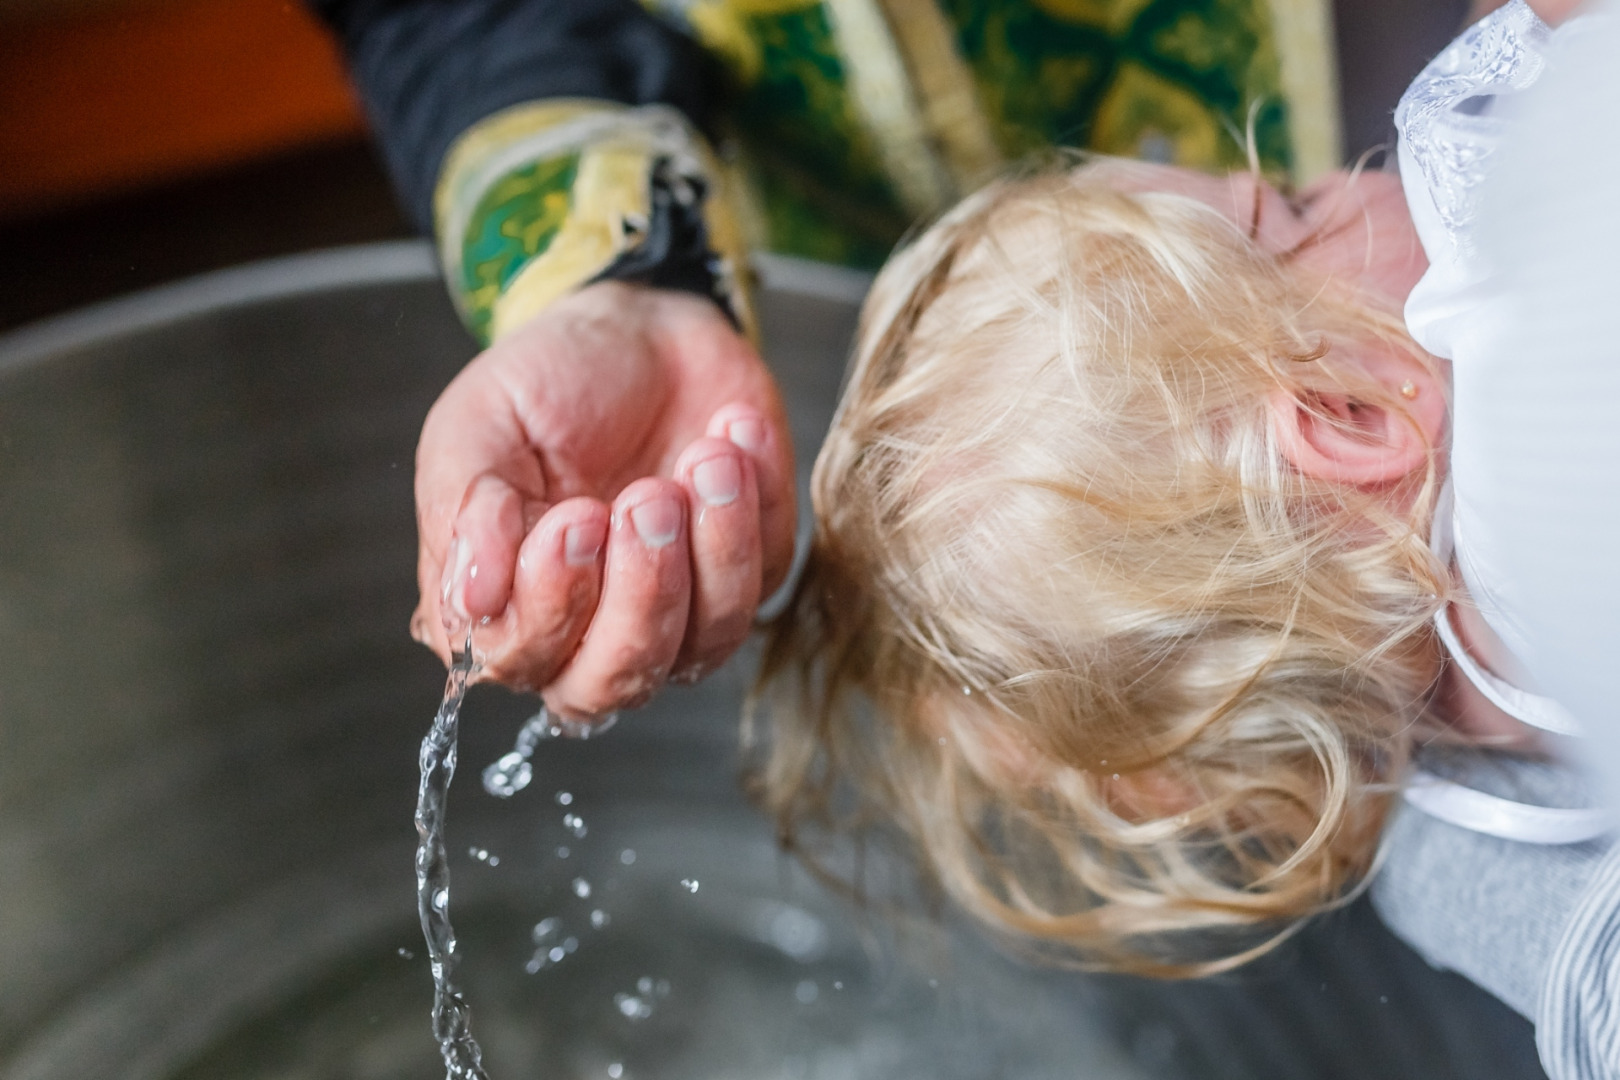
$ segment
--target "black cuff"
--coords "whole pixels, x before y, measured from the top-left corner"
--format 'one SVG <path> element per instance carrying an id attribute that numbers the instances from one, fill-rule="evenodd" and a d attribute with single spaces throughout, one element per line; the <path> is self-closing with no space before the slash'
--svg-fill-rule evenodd
<path id="1" fill-rule="evenodd" d="M 649 219 L 641 242 L 623 253 L 589 282 L 613 280 L 694 293 L 715 300 L 735 328 L 742 328 L 732 300 L 730 278 L 719 255 L 710 246 L 703 210 L 708 188 L 703 178 L 682 174 L 667 156 L 654 161 L 650 178 Z"/>

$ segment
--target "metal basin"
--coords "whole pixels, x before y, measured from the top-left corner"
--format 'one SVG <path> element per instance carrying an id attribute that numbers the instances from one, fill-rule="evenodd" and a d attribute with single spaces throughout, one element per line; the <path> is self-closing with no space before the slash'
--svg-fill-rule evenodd
<path id="1" fill-rule="evenodd" d="M 425 246 L 402 244 L 350 249 L 227 271 L 0 338 L 0 680 L 0 1076 L 12 1080 L 396 1080 L 443 1075 L 428 1029 L 430 986 L 414 917 L 411 821 L 416 747 L 443 686 L 440 666 L 404 634 L 414 595 L 411 472 L 416 430 L 435 394 L 474 351 L 449 309 Z M 493 1077 L 751 1080 L 1128 1078 L 1537 1076 L 1527 1026 L 1456 978 L 1432 973 L 1355 908 L 1251 972 L 1214 983 L 1176 987 L 1024 969 L 936 913 L 870 914 L 818 887 L 774 850 L 768 827 L 737 794 L 735 727 L 748 657 L 700 687 L 670 692 L 599 740 L 542 744 L 533 785 L 507 803 L 480 792 L 475 772 L 504 752 L 532 703 L 489 688 L 470 696 L 449 822 L 463 981 Z M 828 268 L 767 262 L 762 307 L 768 355 L 784 381 L 805 470 L 832 408 L 863 280 Z"/>

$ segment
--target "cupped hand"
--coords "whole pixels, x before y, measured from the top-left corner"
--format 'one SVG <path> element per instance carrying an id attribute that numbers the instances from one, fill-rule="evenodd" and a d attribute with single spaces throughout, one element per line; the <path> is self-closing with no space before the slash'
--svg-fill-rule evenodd
<path id="1" fill-rule="evenodd" d="M 424 423 L 416 460 L 420 602 L 411 626 L 415 636 L 448 660 L 447 626 L 481 622 L 475 642 L 487 676 L 521 689 L 539 690 L 554 713 L 586 719 L 642 703 L 668 680 L 693 681 L 722 663 L 747 637 L 758 602 L 780 584 L 791 562 L 795 517 L 791 442 L 778 391 L 757 352 L 710 301 L 695 295 L 602 282 L 558 302 L 475 358 L 442 393 Z"/>

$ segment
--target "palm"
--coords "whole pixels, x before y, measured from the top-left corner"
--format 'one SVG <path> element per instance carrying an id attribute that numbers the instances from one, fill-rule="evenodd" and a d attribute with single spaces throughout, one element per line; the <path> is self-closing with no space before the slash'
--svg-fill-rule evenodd
<path id="1" fill-rule="evenodd" d="M 440 586 L 454 536 L 471 537 L 476 559 L 464 614 L 494 618 L 487 646 L 497 678 L 543 688 L 570 662 L 564 651 L 576 647 L 588 622 L 594 636 L 636 636 L 637 620 L 568 616 L 580 633 L 543 635 L 513 610 L 528 602 L 519 570 L 519 549 L 552 518 L 613 511 L 616 529 L 620 503 L 644 493 L 660 477 L 670 497 L 680 497 L 679 480 L 692 497 L 689 605 L 695 614 L 682 655 L 709 667 L 714 644 L 703 640 L 705 568 L 753 553 L 753 584 L 727 586 L 734 608 L 777 583 L 791 554 L 792 494 L 785 422 L 777 390 L 757 353 L 712 304 L 696 297 L 605 284 L 587 289 L 552 308 L 482 354 L 449 386 L 425 422 L 417 460 L 422 599 L 417 631 L 444 654 Z M 730 451 L 749 473 L 748 514 L 728 508 L 708 524 L 690 479 L 697 460 Z M 729 443 L 715 443 L 730 416 L 753 417 L 774 434 L 766 451 L 745 454 Z M 540 596 L 563 586 L 543 579 L 527 591 Z M 664 580 L 664 608 L 675 609 L 675 584 Z M 610 566 L 599 588 L 611 597 L 615 570 Z M 663 578 L 683 572 L 668 557 Z M 617 692 L 597 696 L 614 702 L 636 696 Z"/>
<path id="2" fill-rule="evenodd" d="M 728 402 L 743 401 L 780 416 L 781 408 L 776 389 L 756 352 L 710 304 L 674 311 L 637 312 L 638 318 L 594 321 L 588 324 L 530 326 L 533 336 L 516 335 L 501 344 L 500 366 L 529 446 L 513 445 L 514 456 L 538 451 L 548 475 L 547 495 L 552 502 L 580 494 L 609 500 L 638 476 L 669 476 L 678 455 L 703 433 L 714 411 Z"/>

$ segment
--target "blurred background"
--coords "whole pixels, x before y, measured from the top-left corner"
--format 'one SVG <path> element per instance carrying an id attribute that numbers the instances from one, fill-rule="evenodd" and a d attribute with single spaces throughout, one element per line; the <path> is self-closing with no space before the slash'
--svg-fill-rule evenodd
<path id="1" fill-rule="evenodd" d="M 0 329 L 163 281 L 267 256 L 411 234 L 367 139 L 364 115 L 346 81 L 337 47 L 322 25 L 297 0 L 0 0 Z M 1348 159 L 1389 138 L 1389 114 L 1407 81 L 1459 26 L 1467 0 L 1338 0 L 1336 18 Z"/>
<path id="2" fill-rule="evenodd" d="M 137 288 L 269 255 L 411 234 L 366 139 L 365 120 L 344 76 L 337 46 L 315 17 L 293 0 L 0 0 L 0 283 L 0 329 Z"/>

